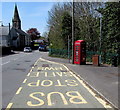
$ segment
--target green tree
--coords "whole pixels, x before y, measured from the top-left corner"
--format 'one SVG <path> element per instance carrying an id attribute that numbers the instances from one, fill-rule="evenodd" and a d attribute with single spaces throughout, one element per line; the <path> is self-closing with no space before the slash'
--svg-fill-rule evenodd
<path id="1" fill-rule="evenodd" d="M 72 3 L 66 3 L 56 4 L 49 12 L 49 18 L 48 22 L 49 30 L 49 35 L 48 33 L 49 40 L 52 45 L 51 46 L 52 48 L 61 49 L 67 49 L 68 38 L 68 34 L 71 40 L 72 34 L 72 30 L 74 34 L 74 40 L 85 40 L 87 43 L 87 50 L 92 51 L 98 51 L 99 49 L 100 44 L 99 41 L 100 30 L 99 19 L 99 15 L 97 11 L 95 10 L 103 5 L 103 3 L 93 2 L 75 2 L 73 7 Z M 72 13 L 72 8 L 74 8 L 74 13 Z M 72 26 L 72 18 L 74 22 Z M 70 45 L 72 46 L 72 44 L 70 41 Z M 73 27 L 74 31 L 72 29 Z M 72 16 L 73 15 L 75 16 Z"/>
<path id="2" fill-rule="evenodd" d="M 107 47 L 112 51 L 110 52 L 117 52 L 119 48 L 118 48 L 120 43 L 120 39 L 119 41 L 120 35 L 120 21 L 119 17 L 120 11 L 120 2 L 118 3 L 109 3 L 105 4 L 107 5 L 105 10 L 105 14 L 104 12 L 105 15 L 107 11 L 109 14 L 107 17 L 108 22 L 106 23 L 108 23 L 107 26 L 108 27 L 107 30 L 107 34 L 106 35 L 108 39 L 108 41 L 110 41 L 109 45 L 110 44 L 112 44 Z"/>
<path id="3" fill-rule="evenodd" d="M 100 33 L 99 29 L 100 31 L 99 26 L 100 28 L 99 23 L 99 17 L 97 12 L 98 11 L 94 10 L 102 6 L 103 5 L 102 3 L 92 2 L 78 2 L 74 3 L 74 20 L 75 18 L 74 24 L 75 32 L 74 30 L 75 35 L 74 33 L 75 40 L 81 39 L 86 41 L 87 43 L 87 50 L 92 51 L 98 51 L 99 49 L 99 33 Z"/>
<path id="4" fill-rule="evenodd" d="M 120 39 L 119 41 L 120 35 L 120 21 L 119 17 L 120 11 L 120 2 L 108 2 L 105 4 L 105 8 L 103 8 L 99 9 L 100 14 L 101 13 L 103 17 L 102 18 L 102 26 L 103 24 L 102 32 L 103 40 L 102 38 L 103 43 L 102 48 L 103 46 L 102 50 L 107 53 L 110 52 L 108 53 L 113 53 L 113 54 L 115 53 L 119 55 L 119 61 L 120 59 L 120 48 L 119 50 L 120 44 Z M 119 63 L 120 65 L 120 60 Z"/>
<path id="5" fill-rule="evenodd" d="M 48 23 L 49 31 L 48 36 L 50 44 L 51 49 L 52 48 L 59 49 L 66 49 L 66 45 L 65 42 L 66 38 L 63 37 L 67 37 L 65 36 L 67 35 L 63 36 L 63 32 L 64 34 L 62 27 L 63 29 L 63 17 L 65 12 L 70 12 L 70 5 L 67 4 L 69 3 L 62 4 L 58 3 L 56 4 L 55 4 L 53 8 L 49 11 L 49 16 Z"/>
<path id="6" fill-rule="evenodd" d="M 64 12 L 62 16 L 62 33 L 61 31 L 62 36 L 61 36 L 63 40 L 64 38 L 64 43 L 67 50 L 68 42 L 68 37 L 70 42 L 71 41 L 72 35 L 72 18 L 68 12 Z M 70 43 L 71 45 L 71 42 Z"/>

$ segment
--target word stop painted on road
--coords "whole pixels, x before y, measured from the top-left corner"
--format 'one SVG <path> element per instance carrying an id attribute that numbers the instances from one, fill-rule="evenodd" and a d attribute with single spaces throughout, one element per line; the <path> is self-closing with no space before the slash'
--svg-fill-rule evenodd
<path id="1" fill-rule="evenodd" d="M 76 80 L 67 80 L 63 81 L 59 80 L 51 81 L 53 80 L 41 80 L 43 81 L 38 80 L 35 82 L 28 83 L 29 88 L 30 87 L 36 87 L 41 86 L 45 87 L 54 86 L 58 87 L 57 86 L 61 87 L 66 86 L 78 86 L 78 82 L 77 84 Z M 64 83 L 64 84 L 63 85 L 63 83 Z"/>

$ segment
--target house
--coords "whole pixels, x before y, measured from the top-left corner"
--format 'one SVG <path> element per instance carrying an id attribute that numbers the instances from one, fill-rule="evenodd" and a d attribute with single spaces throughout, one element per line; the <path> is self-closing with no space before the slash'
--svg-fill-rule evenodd
<path id="1" fill-rule="evenodd" d="M 30 46 L 31 45 L 31 41 L 30 36 L 23 31 L 23 30 L 12 27 L 10 31 L 10 35 L 9 33 L 8 37 L 10 40 L 10 46 L 13 47 L 18 48 L 22 48 L 26 46 Z"/>
<path id="2" fill-rule="evenodd" d="M 0 27 L 0 57 L 2 54 L 6 54 L 11 52 L 11 49 L 22 49 L 26 46 L 31 46 L 31 39 L 30 35 L 29 35 L 21 29 L 21 22 L 18 11 L 17 6 L 16 4 L 15 6 L 14 15 L 12 21 L 12 26 L 8 25 L 10 26 L 6 26 L 2 25 Z"/>
<path id="3" fill-rule="evenodd" d="M 1 25 L 0 28 L 0 47 L 9 47 L 10 43 L 8 40 L 9 28 L 9 26 L 7 26 Z"/>
<path id="4" fill-rule="evenodd" d="M 2 54 L 7 54 L 11 52 L 10 45 L 10 43 L 8 39 L 8 35 L 10 30 L 10 26 L 6 26 L 2 25 L 0 27 L 0 56 L 2 56 Z"/>

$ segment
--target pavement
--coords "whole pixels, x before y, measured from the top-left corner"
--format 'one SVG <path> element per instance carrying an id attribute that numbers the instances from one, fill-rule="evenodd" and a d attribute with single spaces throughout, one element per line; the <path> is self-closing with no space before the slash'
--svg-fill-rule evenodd
<path id="1" fill-rule="evenodd" d="M 46 54 L 42 57 L 45 59 L 52 61 L 61 63 L 66 65 L 71 71 L 77 75 L 82 79 L 93 89 L 102 96 L 105 100 L 110 102 L 114 107 L 118 108 L 118 107 L 120 108 L 118 99 L 119 95 L 118 92 L 120 89 L 119 85 L 118 87 L 119 80 L 118 80 L 120 77 L 120 73 L 118 71 L 119 68 L 117 67 L 112 67 L 108 65 L 94 66 L 93 65 L 89 63 L 86 65 L 77 65 L 69 63 L 70 62 L 66 59 L 51 57 L 50 57 Z"/>

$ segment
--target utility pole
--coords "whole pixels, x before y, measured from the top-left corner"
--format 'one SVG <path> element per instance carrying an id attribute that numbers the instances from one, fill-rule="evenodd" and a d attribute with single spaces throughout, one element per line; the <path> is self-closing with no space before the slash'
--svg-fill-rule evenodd
<path id="1" fill-rule="evenodd" d="M 68 36 L 68 58 L 70 64 L 70 43 L 69 34 Z"/>
<path id="2" fill-rule="evenodd" d="M 101 50 L 101 44 L 102 32 L 102 16 L 100 14 L 100 52 Z"/>
<path id="3" fill-rule="evenodd" d="M 100 13 L 100 45 L 99 52 L 100 50 L 100 54 L 99 58 L 100 56 L 99 60 L 100 64 L 102 63 L 101 58 L 101 45 L 102 33 L 102 15 Z"/>
<path id="4" fill-rule="evenodd" d="M 72 64 L 74 64 L 74 0 L 73 0 L 72 9 Z"/>
<path id="5" fill-rule="evenodd" d="M 8 23 L 9 25 L 9 36 L 8 43 L 10 47 L 11 45 L 11 38 L 10 27 L 10 23 Z"/>

